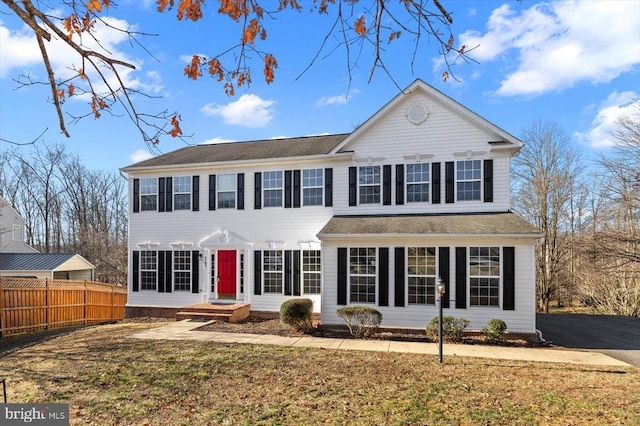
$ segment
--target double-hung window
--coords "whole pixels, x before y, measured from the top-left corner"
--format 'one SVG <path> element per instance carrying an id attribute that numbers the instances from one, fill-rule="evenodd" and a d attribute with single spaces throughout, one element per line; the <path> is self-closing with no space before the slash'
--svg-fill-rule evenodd
<path id="1" fill-rule="evenodd" d="M 302 171 L 303 205 L 306 206 L 317 206 L 323 204 L 323 169 L 306 169 Z"/>
<path id="2" fill-rule="evenodd" d="M 436 247 L 409 247 L 407 252 L 408 296 L 408 304 L 418 304 L 435 305 L 436 267 Z"/>
<path id="3" fill-rule="evenodd" d="M 191 288 L 191 259 L 192 253 L 189 251 L 180 250 L 173 252 L 173 268 L 174 290 L 177 291 L 189 291 Z"/>
<path id="4" fill-rule="evenodd" d="M 359 204 L 380 204 L 381 194 L 381 166 L 361 166 L 358 171 L 359 175 Z"/>
<path id="5" fill-rule="evenodd" d="M 237 179 L 235 174 L 223 174 L 218 176 L 217 181 L 217 206 L 219 209 L 228 208 L 236 208 L 236 185 Z"/>
<path id="6" fill-rule="evenodd" d="M 302 266 L 303 288 L 304 294 L 320 294 L 321 280 L 321 254 L 320 250 L 302 250 Z"/>
<path id="7" fill-rule="evenodd" d="M 499 306 L 500 273 L 501 269 L 500 260 L 500 247 L 470 247 L 469 252 L 469 274 L 470 306 Z"/>
<path id="8" fill-rule="evenodd" d="M 263 173 L 264 207 L 282 207 L 283 203 L 283 171 L 268 171 Z"/>
<path id="9" fill-rule="evenodd" d="M 350 303 L 375 303 L 376 275 L 376 248 L 349 248 L 349 281 Z"/>
<path id="10" fill-rule="evenodd" d="M 157 178 L 140 178 L 140 203 L 142 211 L 157 211 L 157 202 L 158 182 Z"/>
<path id="11" fill-rule="evenodd" d="M 178 176 L 180 177 L 173 177 L 174 207 L 175 210 L 191 210 L 191 183 L 192 179 L 191 176 Z"/>
<path id="12" fill-rule="evenodd" d="M 407 202 L 429 202 L 429 175 L 430 163 L 418 163 L 416 164 L 407 164 L 406 169 L 406 184 Z"/>
<path id="13" fill-rule="evenodd" d="M 141 290 L 156 290 L 157 286 L 157 251 L 140 251 L 139 269 L 140 277 L 140 286 Z"/>
<path id="14" fill-rule="evenodd" d="M 267 250 L 263 252 L 263 263 L 264 285 L 264 293 L 273 293 L 282 294 L 283 290 L 283 254 L 282 250 Z"/>
<path id="15" fill-rule="evenodd" d="M 457 173 L 456 177 L 457 185 L 457 201 L 472 200 L 481 200 L 481 160 L 465 160 L 463 161 L 457 161 Z"/>
<path id="16" fill-rule="evenodd" d="M 12 231 L 12 237 L 13 241 L 18 241 L 23 242 L 24 240 L 24 229 L 23 225 L 13 224 Z"/>

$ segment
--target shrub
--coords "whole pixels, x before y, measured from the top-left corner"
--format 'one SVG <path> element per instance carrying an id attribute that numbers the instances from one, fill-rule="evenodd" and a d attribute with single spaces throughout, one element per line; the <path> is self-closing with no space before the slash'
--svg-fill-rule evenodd
<path id="1" fill-rule="evenodd" d="M 470 322 L 467 318 L 455 318 L 452 316 L 443 316 L 443 340 L 458 342 L 463 341 L 464 330 L 469 326 Z M 426 333 L 428 338 L 435 341 L 438 341 L 439 323 L 439 317 L 434 317 L 426 327 Z"/>
<path id="2" fill-rule="evenodd" d="M 313 302 L 311 299 L 303 298 L 299 298 L 295 299 L 289 299 L 282 304 L 280 310 L 280 318 L 282 322 L 288 324 L 298 331 L 302 331 L 307 334 L 313 332 L 314 328 L 312 320 Z"/>
<path id="3" fill-rule="evenodd" d="M 506 324 L 503 320 L 499 319 L 491 319 L 488 323 L 482 330 L 482 332 L 487 339 L 492 340 L 501 340 L 504 338 L 504 334 L 507 328 Z"/>
<path id="4" fill-rule="evenodd" d="M 351 334 L 356 338 L 368 337 L 376 333 L 382 320 L 382 314 L 374 308 L 366 306 L 348 306 L 337 309 L 337 315 L 341 317 L 345 322 Z"/>

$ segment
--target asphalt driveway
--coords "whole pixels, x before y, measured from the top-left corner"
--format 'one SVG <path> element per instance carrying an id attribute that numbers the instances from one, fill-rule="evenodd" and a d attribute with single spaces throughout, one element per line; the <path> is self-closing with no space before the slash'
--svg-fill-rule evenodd
<path id="1" fill-rule="evenodd" d="M 569 314 L 540 314 L 536 314 L 537 327 L 542 333 L 543 338 L 548 342 L 558 346 L 573 349 L 581 349 L 599 352 L 636 366 L 640 366 L 640 318 L 597 315 Z"/>

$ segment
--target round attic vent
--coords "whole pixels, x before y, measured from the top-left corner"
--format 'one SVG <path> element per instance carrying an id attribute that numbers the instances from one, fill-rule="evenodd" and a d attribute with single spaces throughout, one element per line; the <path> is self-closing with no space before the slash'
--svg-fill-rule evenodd
<path id="1" fill-rule="evenodd" d="M 416 125 L 423 123 L 427 119 L 429 112 L 426 106 L 422 104 L 418 103 L 419 104 L 414 104 L 408 107 L 406 113 L 406 117 L 408 121 Z"/>

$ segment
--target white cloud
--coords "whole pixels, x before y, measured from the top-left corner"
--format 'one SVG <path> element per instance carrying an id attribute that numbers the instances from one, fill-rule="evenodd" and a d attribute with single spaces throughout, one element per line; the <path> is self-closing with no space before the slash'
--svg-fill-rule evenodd
<path id="1" fill-rule="evenodd" d="M 236 101 L 223 105 L 219 105 L 212 103 L 206 105 L 201 108 L 201 112 L 208 116 L 221 116 L 226 124 L 230 124 L 248 127 L 263 127 L 269 124 L 273 117 L 274 111 L 273 106 L 278 102 L 271 100 L 265 100 L 256 95 L 250 94 L 244 94 Z"/>
<path id="2" fill-rule="evenodd" d="M 613 146 L 615 143 L 610 134 L 614 127 L 616 120 L 620 117 L 630 115 L 634 110 L 634 105 L 640 104 L 640 95 L 631 91 L 626 91 L 621 93 L 615 92 L 611 93 L 606 100 L 600 106 L 596 115 L 592 120 L 590 129 L 585 132 L 576 132 L 574 135 L 579 141 L 594 148 L 601 148 Z"/>
<path id="3" fill-rule="evenodd" d="M 640 63 L 640 47 L 634 34 L 640 34 L 640 24 L 637 1 L 610 1 L 606 2 L 569 0 L 537 4 L 519 13 L 511 9 L 511 4 L 506 4 L 493 11 L 487 24 L 487 33 L 481 34 L 476 31 L 468 31 L 460 35 L 460 43 L 471 47 L 481 45 L 469 55 L 482 63 L 497 60 L 515 62 L 515 69 L 508 71 L 496 94 L 505 96 L 518 95 L 535 95 L 571 87 L 580 82 L 601 83 L 610 81 Z"/>
<path id="4" fill-rule="evenodd" d="M 223 138 L 221 137 L 217 137 L 209 139 L 208 139 L 200 143 L 202 144 L 200 145 L 217 144 L 228 143 L 232 142 L 236 142 L 235 140 Z"/>
<path id="5" fill-rule="evenodd" d="M 327 96 L 321 98 L 316 102 L 316 106 L 318 107 L 332 105 L 338 105 L 345 104 L 355 95 L 360 93 L 360 90 L 354 89 L 347 92 L 347 93 L 335 96 L 331 96 L 327 97 Z"/>
<path id="6" fill-rule="evenodd" d="M 131 153 L 129 157 L 132 163 L 135 163 L 143 161 L 151 158 L 155 156 L 146 150 L 142 149 L 139 149 L 132 153 Z"/>

